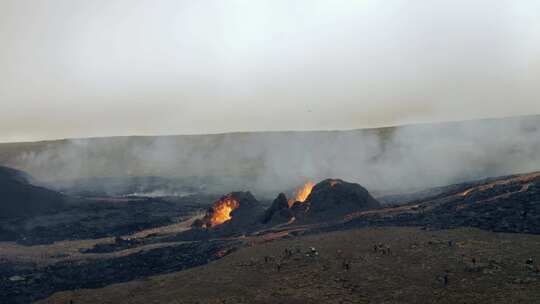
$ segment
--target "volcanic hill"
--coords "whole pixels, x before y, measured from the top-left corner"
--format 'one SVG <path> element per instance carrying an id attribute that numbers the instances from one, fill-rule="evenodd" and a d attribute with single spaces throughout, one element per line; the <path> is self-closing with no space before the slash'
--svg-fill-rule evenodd
<path id="1" fill-rule="evenodd" d="M 0 219 L 4 218 L 28 217 L 36 215 L 56 212 L 67 206 L 66 197 L 60 193 L 32 184 L 32 178 L 27 174 L 21 171 L 6 167 L 0 165 Z"/>
<path id="2" fill-rule="evenodd" d="M 228 231 L 232 232 L 240 229 L 246 229 L 253 225 L 257 224 L 256 217 L 263 211 L 263 207 L 261 205 L 250 192 L 232 192 L 223 196 L 210 207 L 203 218 L 194 222 L 193 225 L 194 228 L 218 228 L 222 231 Z"/>
<path id="3" fill-rule="evenodd" d="M 271 206 L 265 213 L 263 217 L 263 223 L 276 223 L 292 221 L 303 222 L 320 222 L 333 221 L 353 212 L 380 208 L 381 204 L 375 199 L 370 194 L 366 189 L 358 184 L 346 182 L 340 179 L 327 179 L 315 185 L 310 186 L 309 182 L 305 187 L 299 191 L 299 195 L 294 199 L 287 200 L 284 194 L 280 193 Z"/>

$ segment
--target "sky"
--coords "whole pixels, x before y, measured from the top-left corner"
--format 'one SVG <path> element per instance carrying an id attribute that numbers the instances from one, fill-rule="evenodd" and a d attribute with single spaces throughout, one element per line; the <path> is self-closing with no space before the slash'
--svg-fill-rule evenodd
<path id="1" fill-rule="evenodd" d="M 463 120 L 540 113 L 540 1 L 443 0 L 243 0 L 150 0 L 0 0 L 0 142 L 127 135 L 197 134 L 239 131 L 349 129 L 424 122 Z"/>

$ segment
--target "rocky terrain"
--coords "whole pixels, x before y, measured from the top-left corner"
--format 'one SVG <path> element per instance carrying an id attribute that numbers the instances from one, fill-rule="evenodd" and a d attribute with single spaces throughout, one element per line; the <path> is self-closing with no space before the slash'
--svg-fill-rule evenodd
<path id="1" fill-rule="evenodd" d="M 67 205 L 42 213 L 0 220 L 0 233 L 4 241 L 0 243 L 0 297 L 7 303 L 25 303 L 46 298 L 59 291 L 108 287 L 104 290 L 58 294 L 47 301 L 55 303 L 95 301 L 105 303 L 118 301 L 116 293 L 107 291 L 118 286 L 118 296 L 128 291 L 130 302 L 212 303 L 216 302 L 253 303 L 310 303 L 322 298 L 329 303 L 394 301 L 402 294 L 411 303 L 466 301 L 465 294 L 480 302 L 489 300 L 486 296 L 498 289 L 502 300 L 506 295 L 518 299 L 537 299 L 538 294 L 526 288 L 538 285 L 537 269 L 539 259 L 534 252 L 540 230 L 540 172 L 492 178 L 399 195 L 374 197 L 363 186 L 338 179 L 326 179 L 316 184 L 308 182 L 289 197 L 281 192 L 271 204 L 258 201 L 251 192 L 231 192 L 220 197 L 204 194 L 150 197 L 119 197 L 77 196 L 68 191 L 64 194 L 33 185 L 33 179 L 22 172 L 10 175 L 9 184 L 14 180 L 40 191 L 55 193 Z M 157 279 L 164 286 L 192 286 L 181 277 L 192 272 L 200 286 L 187 290 L 177 287 L 178 293 L 157 289 L 156 294 L 145 289 Z M 364 287 L 378 285 L 388 277 L 399 292 L 388 290 L 383 297 L 364 291 Z M 223 291 L 209 291 L 213 277 L 228 281 Z M 408 291 L 397 288 L 410 277 L 415 282 Z M 147 277 L 175 272 L 171 277 L 159 277 L 146 282 Z M 146 291 L 140 294 L 130 289 L 133 284 Z M 243 290 L 247 285 L 255 289 L 257 294 Z M 516 240 L 501 232 L 519 234 Z M 264 283 L 259 275 L 265 275 L 272 279 Z M 233 275 L 221 274 L 222 266 Z M 198 276 L 213 276 L 208 282 Z M 532 256 L 532 265 L 523 263 Z M 496 280 L 485 285 L 485 278 Z M 447 285 L 448 276 L 455 285 Z M 427 297 L 428 290 L 438 292 Z M 187 270 L 210 263 L 207 267 Z M 336 244 L 331 238 L 342 239 Z M 110 285 L 133 281 L 125 285 Z M 248 285 L 242 277 L 250 278 Z M 437 256 L 446 258 L 436 262 Z M 223 258 L 223 262 L 211 262 Z"/>
<path id="2" fill-rule="evenodd" d="M 74 196 L 71 191 L 66 194 L 45 188 L 42 184 L 24 172 L 6 167 L 0 167 L 0 241 L 11 241 L 26 245 L 49 244 L 57 241 L 100 238 L 126 235 L 139 231 L 172 224 L 192 216 L 208 205 L 208 201 L 216 196 L 202 194 L 194 195 L 149 197 L 145 196 L 98 197 L 99 193 L 91 193 L 87 196 Z"/>
<path id="3" fill-rule="evenodd" d="M 57 291 L 85 288 L 97 288 L 106 286 L 114 283 L 125 282 L 137 279 L 141 279 L 152 275 L 173 272 L 204 264 L 221 257 L 222 252 L 227 252 L 231 242 L 224 243 L 217 241 L 212 242 L 194 242 L 183 244 L 175 244 L 119 256 L 112 258 L 98 258 L 86 260 L 68 260 L 41 267 L 32 263 L 27 264 L 19 263 L 13 266 L 7 265 L 0 265 L 0 278 L 0 298 L 9 303 L 29 303 L 37 299 L 43 298 Z"/>
<path id="4" fill-rule="evenodd" d="M 433 196 L 427 195 L 423 198 L 397 207 L 365 212 L 357 212 L 347 216 L 343 226 L 354 227 L 381 225 L 420 226 L 438 229 L 443 229 L 461 227 L 475 227 L 488 230 L 502 232 L 531 233 L 540 234 L 540 173 L 535 173 L 491 179 L 449 187 L 447 192 L 440 193 L 436 192 Z"/>
<path id="5" fill-rule="evenodd" d="M 20 244 L 30 245 L 49 244 L 59 241 L 83 239 L 94 239 L 106 237 L 122 236 L 144 230 L 174 224 L 198 212 L 207 205 L 207 198 L 203 197 L 189 197 L 174 199 L 158 199 L 142 198 L 120 199 L 82 200 L 79 203 L 57 213 L 23 218 L 7 219 L 0 222 L 0 241 L 14 241 Z"/>

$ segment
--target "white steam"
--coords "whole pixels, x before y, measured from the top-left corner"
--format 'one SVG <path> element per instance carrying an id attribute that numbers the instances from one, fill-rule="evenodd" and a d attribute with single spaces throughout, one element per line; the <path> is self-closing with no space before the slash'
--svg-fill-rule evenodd
<path id="1" fill-rule="evenodd" d="M 485 177 L 540 170 L 540 116 L 531 117 L 428 125 L 421 125 L 371 130 L 304 132 L 247 133 L 195 136 L 145 137 L 127 137 L 71 140 L 20 147 L 20 153 L 3 156 L 0 162 L 25 170 L 39 179 L 47 181 L 68 180 L 100 176 L 124 177 L 129 176 L 151 176 L 212 178 L 213 182 L 231 190 L 251 190 L 257 193 L 270 193 L 295 187 L 306 180 L 316 181 L 329 177 L 336 177 L 360 183 L 373 191 L 403 191 L 446 184 Z"/>

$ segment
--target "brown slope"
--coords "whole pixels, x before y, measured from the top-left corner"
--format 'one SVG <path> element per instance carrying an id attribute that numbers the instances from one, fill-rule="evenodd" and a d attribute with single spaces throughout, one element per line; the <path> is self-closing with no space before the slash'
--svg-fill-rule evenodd
<path id="1" fill-rule="evenodd" d="M 115 285 L 101 289 L 59 293 L 39 303 L 68 303 L 71 299 L 75 303 L 305 303 L 523 303 L 535 303 L 540 301 L 540 276 L 528 270 L 524 262 L 530 256 L 540 260 L 540 236 L 493 233 L 474 229 L 463 229 L 429 232 L 411 228 L 386 228 L 382 229 L 363 229 L 330 233 L 274 242 L 243 249 L 223 259 L 205 266 L 169 275 L 154 277 L 148 280 Z M 315 258 L 296 253 L 286 258 L 281 258 L 285 249 L 299 249 L 306 252 L 312 245 L 318 249 L 319 256 Z M 391 248 L 391 255 L 374 252 L 373 247 L 377 242 Z M 277 262 L 264 263 L 264 256 L 272 256 L 281 262 L 281 270 L 277 272 Z M 447 287 L 438 279 L 448 269 L 449 283 Z M 350 270 L 343 269 L 343 260 L 349 262 Z M 473 257 L 477 260 L 476 265 L 470 264 Z M 452 247 L 447 244 L 451 239 Z"/>

